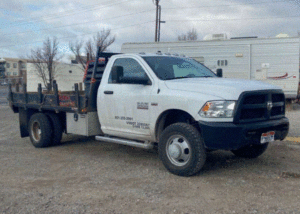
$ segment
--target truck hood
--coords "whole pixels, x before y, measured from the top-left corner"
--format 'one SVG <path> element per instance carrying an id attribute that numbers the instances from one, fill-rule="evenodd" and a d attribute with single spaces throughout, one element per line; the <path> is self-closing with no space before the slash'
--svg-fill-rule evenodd
<path id="1" fill-rule="evenodd" d="M 238 79 L 220 78 L 188 78 L 186 79 L 181 79 L 169 80 L 165 81 L 167 88 L 174 90 L 178 90 L 190 92 L 197 92 L 202 94 L 211 95 L 227 100 L 237 100 L 240 94 L 245 91 L 267 90 L 274 89 L 282 89 L 273 85 L 258 81 Z"/>

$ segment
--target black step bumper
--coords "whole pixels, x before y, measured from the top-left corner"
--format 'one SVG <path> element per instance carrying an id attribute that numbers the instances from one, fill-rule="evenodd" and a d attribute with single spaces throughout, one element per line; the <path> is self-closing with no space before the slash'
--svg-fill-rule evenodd
<path id="1" fill-rule="evenodd" d="M 206 148 L 213 149 L 234 150 L 250 144 L 259 144 L 260 140 L 261 134 L 270 131 L 275 131 L 275 140 L 283 140 L 287 136 L 289 128 L 289 122 L 288 118 L 281 118 L 283 119 L 272 120 L 260 122 L 241 124 L 228 123 L 224 122 L 220 123 L 216 122 L 206 122 L 200 121 L 198 122 L 201 130 L 202 137 L 203 137 Z"/>

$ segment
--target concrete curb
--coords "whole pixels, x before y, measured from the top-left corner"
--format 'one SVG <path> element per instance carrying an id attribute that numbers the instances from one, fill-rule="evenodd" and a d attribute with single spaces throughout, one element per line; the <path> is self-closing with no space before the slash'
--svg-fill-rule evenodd
<path id="1" fill-rule="evenodd" d="M 287 137 L 282 141 L 289 142 L 292 144 L 299 144 L 300 146 L 300 137 Z"/>

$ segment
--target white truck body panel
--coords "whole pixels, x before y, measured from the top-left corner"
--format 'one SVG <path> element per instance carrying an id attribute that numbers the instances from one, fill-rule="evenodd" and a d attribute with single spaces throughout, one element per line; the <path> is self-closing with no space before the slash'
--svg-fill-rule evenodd
<path id="1" fill-rule="evenodd" d="M 190 41 L 186 42 L 132 43 L 124 43 L 120 52 L 127 53 L 137 53 L 141 52 L 152 53 L 159 51 L 163 53 L 173 53 L 184 54 L 196 60 L 204 61 L 204 65 L 215 72 L 220 67 L 223 71 L 223 76 L 227 78 L 236 78 L 258 80 L 278 86 L 282 88 L 287 98 L 296 98 L 298 93 L 299 75 L 299 38 L 258 38 L 254 39 L 236 39 L 217 41 Z M 223 61 L 223 65 L 221 65 L 221 61 Z M 227 62 L 225 66 L 225 59 Z"/>

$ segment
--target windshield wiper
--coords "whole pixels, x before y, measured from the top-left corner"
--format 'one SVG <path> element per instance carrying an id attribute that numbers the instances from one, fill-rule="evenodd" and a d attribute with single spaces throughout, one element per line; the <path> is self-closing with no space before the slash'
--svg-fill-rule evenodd
<path id="1" fill-rule="evenodd" d="M 192 77 L 186 76 L 182 77 L 178 77 L 170 78 L 163 79 L 166 80 L 180 79 L 189 78 L 200 78 L 205 77 L 203 78 L 212 77 L 214 76 L 194 76 Z"/>
<path id="2" fill-rule="evenodd" d="M 188 77 L 184 76 L 185 77 L 181 77 L 167 78 L 163 80 L 167 80 L 180 79 L 186 78 L 190 78 L 192 77 Z"/>

